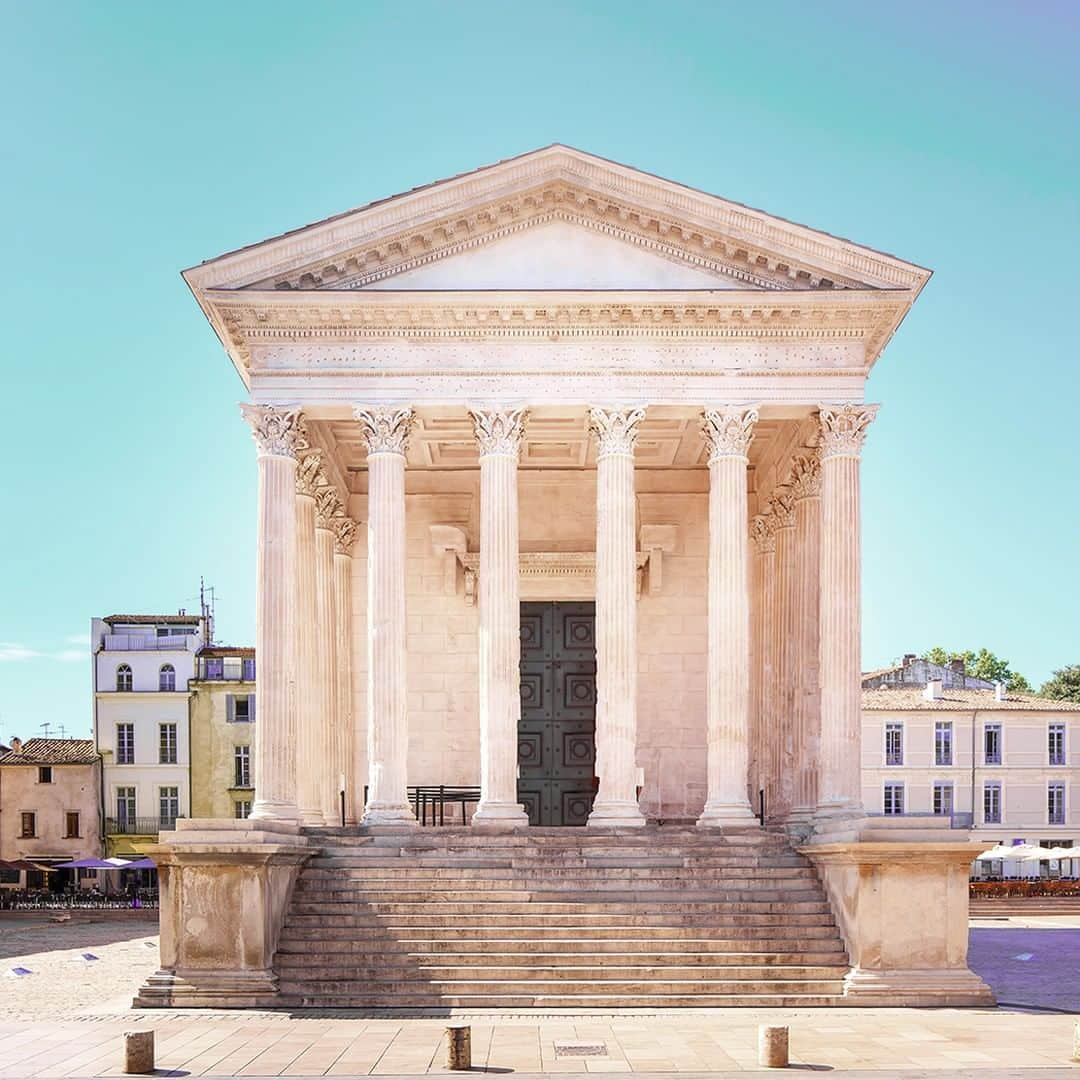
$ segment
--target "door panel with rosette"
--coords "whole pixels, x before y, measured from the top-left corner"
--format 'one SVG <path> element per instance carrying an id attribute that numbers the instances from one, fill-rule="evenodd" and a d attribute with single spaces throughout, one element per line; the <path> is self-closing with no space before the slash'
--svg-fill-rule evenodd
<path id="1" fill-rule="evenodd" d="M 521 720 L 519 730 L 519 769 L 518 798 L 528 812 L 531 825 L 552 826 L 585 825 L 595 794 L 595 716 L 596 690 L 595 605 L 591 602 L 528 603 L 521 604 Z"/>

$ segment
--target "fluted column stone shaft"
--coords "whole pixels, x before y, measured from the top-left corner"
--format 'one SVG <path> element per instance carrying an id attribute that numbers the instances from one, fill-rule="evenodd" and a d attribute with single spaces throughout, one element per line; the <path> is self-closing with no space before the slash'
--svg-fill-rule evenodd
<path id="1" fill-rule="evenodd" d="M 778 762 L 776 731 L 776 680 L 775 676 L 776 654 L 776 519 L 772 514 L 766 513 L 754 517 L 752 524 L 752 535 L 758 551 L 759 584 L 758 603 L 758 639 L 757 676 L 759 684 L 758 705 L 759 786 L 765 793 L 766 818 L 773 819 L 773 803 L 776 793 Z"/>
<path id="2" fill-rule="evenodd" d="M 478 661 L 481 768 L 481 798 L 472 820 L 474 825 L 527 826 L 529 818 L 517 800 L 518 731 L 520 716 L 520 645 L 519 530 L 517 470 L 526 412 L 522 409 L 470 410 L 480 453 L 480 486 L 479 653 Z"/>
<path id="3" fill-rule="evenodd" d="M 303 456 L 297 469 L 295 502 L 297 543 L 295 570 L 295 649 L 297 734 L 295 749 L 299 811 L 301 823 L 306 826 L 324 825 L 319 789 L 321 763 L 320 692 L 317 651 L 318 647 L 318 621 L 316 579 L 316 557 L 315 492 L 322 481 L 320 452 L 312 451 Z"/>
<path id="4" fill-rule="evenodd" d="M 417 822 L 407 796 L 407 764 L 408 742 L 406 675 L 406 588 L 405 451 L 414 416 L 410 408 L 357 407 L 353 412 L 361 427 L 368 449 L 368 716 L 368 797 L 362 824 L 415 826 Z"/>
<path id="5" fill-rule="evenodd" d="M 821 406 L 821 602 L 820 619 L 821 711 L 821 751 L 818 812 L 821 817 L 857 815 L 861 813 L 860 725 L 861 721 L 860 516 L 859 460 L 866 429 L 876 414 L 877 406 Z"/>
<path id="6" fill-rule="evenodd" d="M 709 448 L 710 479 L 707 620 L 707 800 L 697 824 L 703 827 L 744 826 L 754 819 L 747 792 L 750 709 L 750 619 L 747 519 L 748 508 L 747 489 L 748 450 L 758 416 L 757 409 L 739 407 L 705 411 L 703 431 Z"/>
<path id="7" fill-rule="evenodd" d="M 793 498 L 788 491 L 776 493 L 770 504 L 777 520 L 775 568 L 775 593 L 774 602 L 776 606 L 774 694 L 777 767 L 774 800 L 775 817 L 787 817 L 793 807 L 796 757 L 794 712 L 797 644 L 796 639 L 796 611 L 797 601 L 795 515 Z"/>
<path id="8" fill-rule="evenodd" d="M 295 500 L 297 451 L 307 443 L 300 411 L 247 404 L 241 406 L 243 416 L 251 426 L 258 452 L 258 503 L 256 591 L 256 648 L 257 652 L 256 691 L 259 707 L 259 728 L 254 751 L 255 798 L 251 818 L 296 824 L 297 811 L 293 669 L 295 593 L 293 587 L 296 559 L 296 519 Z"/>
<path id="9" fill-rule="evenodd" d="M 356 749 L 352 694 L 352 549 L 357 528 L 356 522 L 345 515 L 335 519 L 334 568 L 334 606 L 336 641 L 336 674 L 335 687 L 345 793 L 345 825 L 357 824 L 358 819 L 358 806 L 362 793 L 358 789 L 358 779 L 356 771 Z"/>
<path id="10" fill-rule="evenodd" d="M 636 518 L 633 457 L 637 428 L 645 413 L 644 409 L 613 410 L 592 408 L 589 422 L 598 442 L 597 469 L 596 614 L 597 669 L 596 765 L 599 787 L 587 825 L 611 827 L 641 826 L 646 822 L 638 805 L 636 786 L 637 651 Z"/>
<path id="11" fill-rule="evenodd" d="M 316 602 L 318 631 L 316 646 L 318 681 L 320 762 L 318 771 L 320 805 L 325 825 L 340 825 L 340 776 L 343 765 L 338 714 L 337 671 L 337 632 L 335 608 L 333 516 L 338 506 L 338 499 L 332 488 L 327 486 L 316 495 Z"/>
<path id="12" fill-rule="evenodd" d="M 820 463 L 817 453 L 798 457 L 793 466 L 790 486 L 795 498 L 796 532 L 796 580 L 798 591 L 796 617 L 798 649 L 794 707 L 796 759 L 793 817 L 800 820 L 808 819 L 816 809 L 818 790 L 818 760 L 820 752 L 820 677 L 819 654 L 821 528 Z"/>

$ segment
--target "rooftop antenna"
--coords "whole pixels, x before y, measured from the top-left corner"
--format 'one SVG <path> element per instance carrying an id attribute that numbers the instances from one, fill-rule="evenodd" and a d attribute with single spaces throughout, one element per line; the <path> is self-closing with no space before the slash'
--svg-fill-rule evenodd
<path id="1" fill-rule="evenodd" d="M 51 725 L 48 721 L 38 726 L 43 730 L 45 739 L 49 738 L 50 729 Z"/>
<path id="2" fill-rule="evenodd" d="M 61 723 L 58 727 L 60 740 L 66 738 L 66 727 Z"/>
<path id="3" fill-rule="evenodd" d="M 200 610 L 205 621 L 208 645 L 214 643 L 214 626 L 215 590 L 214 586 L 205 586 L 204 578 L 200 575 Z"/>

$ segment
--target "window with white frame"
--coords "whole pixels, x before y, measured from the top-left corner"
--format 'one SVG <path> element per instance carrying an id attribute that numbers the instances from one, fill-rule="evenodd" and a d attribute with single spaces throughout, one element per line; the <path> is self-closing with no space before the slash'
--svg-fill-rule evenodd
<path id="1" fill-rule="evenodd" d="M 251 800 L 237 800 L 234 804 L 234 817 L 237 819 L 245 819 L 249 817 L 251 813 L 252 805 Z"/>
<path id="2" fill-rule="evenodd" d="M 1063 782 L 1055 781 L 1048 784 L 1048 824 L 1065 824 L 1065 786 Z"/>
<path id="3" fill-rule="evenodd" d="M 161 723 L 159 727 L 159 764 L 176 764 L 178 759 L 177 754 L 177 723 Z"/>
<path id="4" fill-rule="evenodd" d="M 983 786 L 983 799 L 984 823 L 991 824 L 999 824 L 1001 820 L 1001 781 L 986 781 Z"/>
<path id="5" fill-rule="evenodd" d="M 933 785 L 932 798 L 932 808 L 935 815 L 951 816 L 953 812 L 954 800 L 954 787 L 952 781 L 935 781 Z"/>
<path id="6" fill-rule="evenodd" d="M 902 815 L 904 811 L 904 784 L 891 782 L 884 785 L 883 809 L 885 815 Z"/>
<path id="7" fill-rule="evenodd" d="M 131 667 L 127 664 L 122 664 L 118 666 L 116 674 L 116 688 L 118 692 L 130 692 L 133 688 L 133 677 Z"/>
<path id="8" fill-rule="evenodd" d="M 175 691 L 176 687 L 176 673 L 173 664 L 165 664 L 160 668 L 159 675 L 159 691 Z"/>
<path id="9" fill-rule="evenodd" d="M 179 806 L 179 788 L 175 786 L 164 786 L 159 789 L 159 817 L 162 825 L 174 823 L 180 813 Z"/>
<path id="10" fill-rule="evenodd" d="M 117 735 L 116 744 L 117 748 L 116 753 L 117 764 L 135 764 L 135 735 L 133 723 L 118 723 L 116 729 Z"/>
<path id="11" fill-rule="evenodd" d="M 1002 763 L 1002 728 L 1000 723 L 986 723 L 984 727 L 984 763 L 988 765 L 997 765 Z"/>
<path id="12" fill-rule="evenodd" d="M 122 824 L 135 821 L 136 815 L 136 789 L 132 786 L 125 786 L 116 788 L 116 801 L 117 819 Z"/>
<path id="13" fill-rule="evenodd" d="M 935 766 L 949 766 L 953 764 L 953 722 L 936 722 L 935 727 Z"/>
<path id="14" fill-rule="evenodd" d="M 240 788 L 246 788 L 251 786 L 251 769 L 250 746 L 243 745 L 234 747 L 234 786 Z"/>
<path id="15" fill-rule="evenodd" d="M 899 722 L 890 722 L 885 724 L 885 763 L 889 766 L 898 766 L 903 764 L 903 724 Z"/>
<path id="16" fill-rule="evenodd" d="M 1064 723 L 1050 723 L 1048 730 L 1048 761 L 1051 766 L 1062 766 L 1066 764 L 1066 746 L 1065 733 L 1066 729 Z"/>

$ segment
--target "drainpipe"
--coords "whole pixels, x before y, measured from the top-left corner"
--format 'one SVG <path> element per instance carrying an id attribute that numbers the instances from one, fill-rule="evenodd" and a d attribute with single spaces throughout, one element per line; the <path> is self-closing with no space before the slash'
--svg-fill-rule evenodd
<path id="1" fill-rule="evenodd" d="M 99 822 L 99 833 L 102 858 L 107 853 L 104 777 L 104 762 L 99 739 L 98 678 L 97 658 L 101 649 L 95 645 L 92 655 L 93 732 L 94 744 L 99 760 L 98 806 Z"/>
<path id="2" fill-rule="evenodd" d="M 971 792 L 971 799 L 972 829 L 974 830 L 976 823 L 976 775 L 977 719 L 978 711 L 977 709 L 972 712 L 971 763 L 971 778 L 970 782 Z"/>

